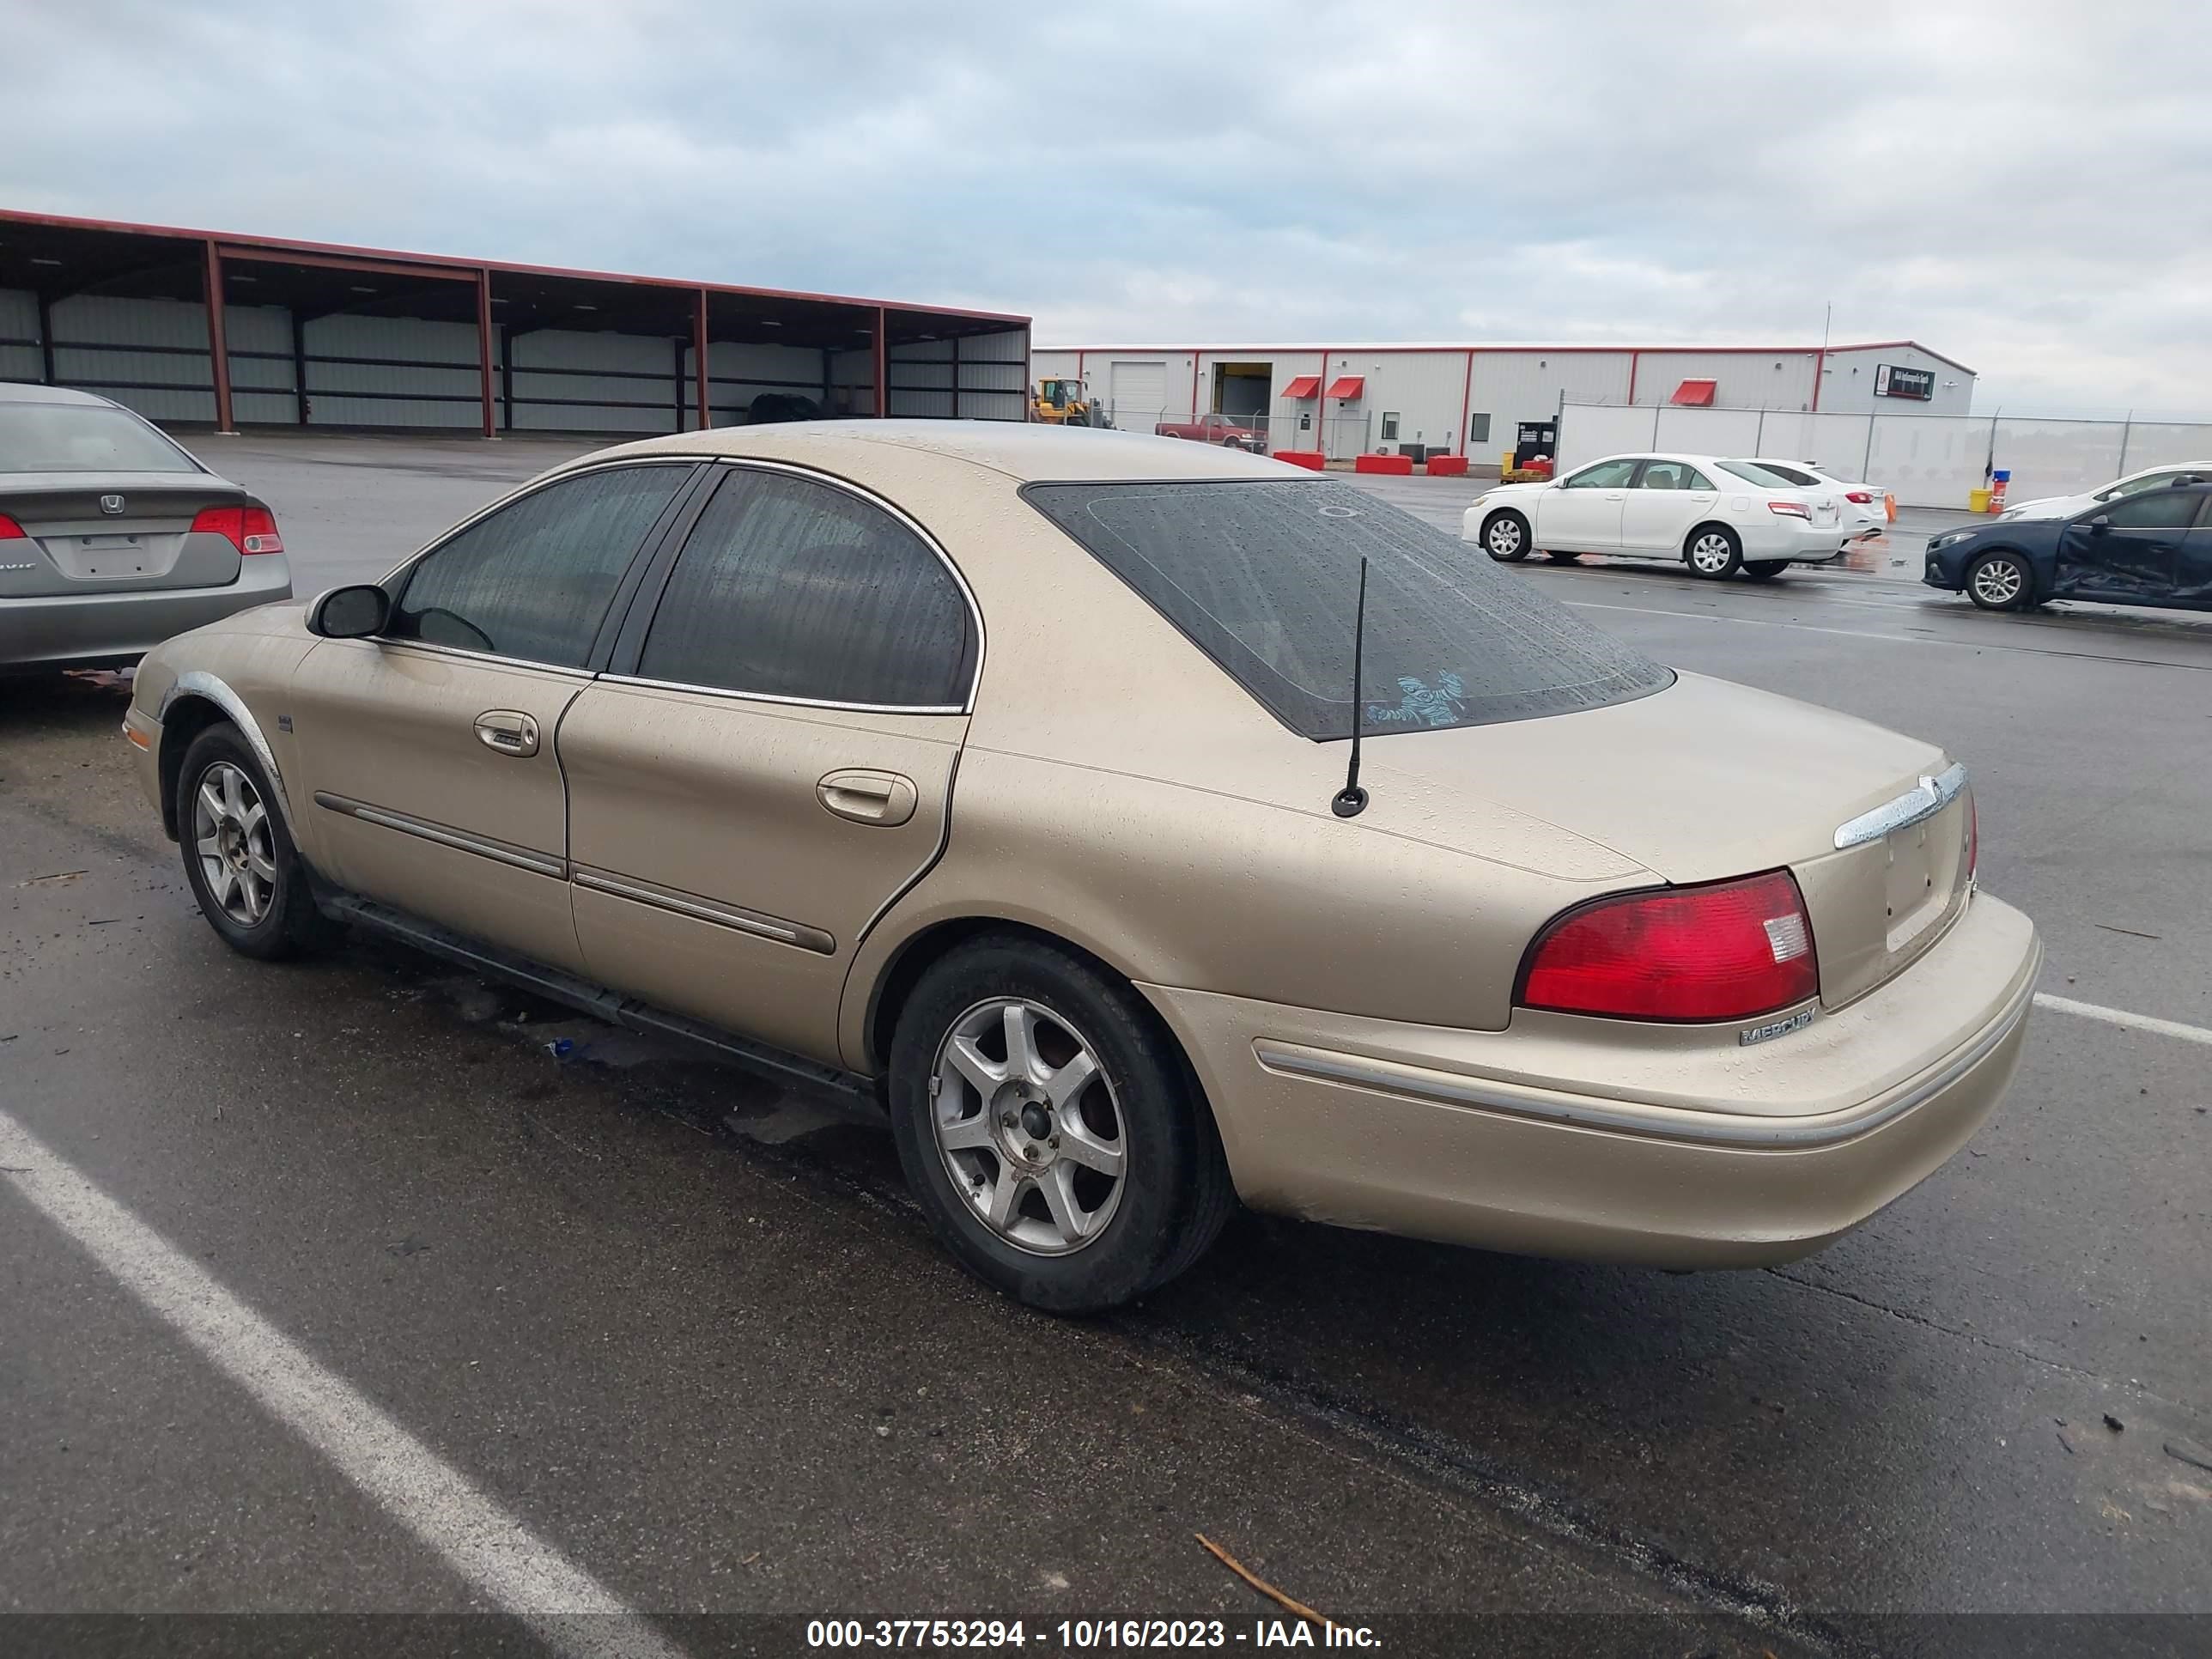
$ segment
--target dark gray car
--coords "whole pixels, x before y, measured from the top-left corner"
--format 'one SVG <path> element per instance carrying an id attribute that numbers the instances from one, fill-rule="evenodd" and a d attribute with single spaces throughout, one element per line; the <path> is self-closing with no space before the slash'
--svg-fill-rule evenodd
<path id="1" fill-rule="evenodd" d="M 60 387 L 0 382 L 0 673 L 132 662 L 165 638 L 245 609 L 291 596 L 289 568 L 273 515 L 264 503 L 210 471 L 149 422 L 105 398 Z"/>

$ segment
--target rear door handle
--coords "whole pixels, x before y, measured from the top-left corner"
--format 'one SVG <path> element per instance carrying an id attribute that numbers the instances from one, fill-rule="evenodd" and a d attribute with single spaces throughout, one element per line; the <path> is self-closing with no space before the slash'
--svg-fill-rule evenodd
<path id="1" fill-rule="evenodd" d="M 526 712 L 498 709 L 483 712 L 477 718 L 473 727 L 480 741 L 494 752 L 516 757 L 534 757 L 539 750 L 539 726 L 534 717 Z"/>
<path id="2" fill-rule="evenodd" d="M 903 775 L 875 770 L 849 769 L 826 774 L 817 783 L 817 796 L 827 810 L 850 821 L 881 827 L 896 827 L 912 819 L 918 804 L 918 790 L 913 781 Z"/>

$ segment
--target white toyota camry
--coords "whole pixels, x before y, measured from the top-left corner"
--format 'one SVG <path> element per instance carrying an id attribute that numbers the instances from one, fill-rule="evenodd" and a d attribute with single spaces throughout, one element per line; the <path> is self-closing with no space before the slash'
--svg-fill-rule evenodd
<path id="1" fill-rule="evenodd" d="M 1699 576 L 1723 580 L 1741 570 L 1753 579 L 1771 579 L 1791 562 L 1821 562 L 1838 556 L 1857 532 L 1845 524 L 1832 491 L 1790 486 L 1754 463 L 1702 455 L 1644 453 L 1607 457 L 1549 483 L 1499 486 L 1480 496 L 1464 514 L 1462 539 L 1482 546 L 1495 561 L 1518 562 L 1538 550 L 1561 562 L 1583 553 L 1680 561 Z"/>

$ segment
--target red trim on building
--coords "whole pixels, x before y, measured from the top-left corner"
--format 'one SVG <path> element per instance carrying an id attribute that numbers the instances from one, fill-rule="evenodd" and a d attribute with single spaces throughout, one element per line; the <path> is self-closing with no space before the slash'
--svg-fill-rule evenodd
<path id="1" fill-rule="evenodd" d="M 1640 365 L 1640 351 L 1631 350 L 1630 374 L 1626 400 L 1628 404 L 1634 405 L 1638 376 Z"/>
<path id="2" fill-rule="evenodd" d="M 550 276 L 681 289 L 705 287 L 711 292 L 836 304 L 881 310 L 887 302 L 857 296 L 644 276 L 498 260 L 457 260 L 452 258 L 315 241 L 0 209 L 0 222 L 152 236 L 222 245 L 223 257 L 305 264 L 318 262 L 299 255 L 323 255 L 343 260 L 387 261 L 410 275 L 449 275 L 459 280 L 472 280 L 475 270 Z M 901 312 L 1005 323 L 1009 329 L 1030 327 L 1032 319 L 1025 316 L 960 307 L 899 302 Z M 358 262 L 340 268 L 362 269 Z"/>
<path id="3" fill-rule="evenodd" d="M 1468 349 L 1462 394 L 1462 407 L 1458 432 L 1455 438 L 1454 447 L 1464 459 L 1471 447 L 1468 436 L 1471 408 L 1471 385 L 1474 351 L 1472 348 Z"/>
<path id="4" fill-rule="evenodd" d="M 1825 362 L 1827 349 L 1824 345 L 1815 360 L 1810 409 L 1811 412 L 1818 412 L 1825 369 Z"/>
<path id="5" fill-rule="evenodd" d="M 874 415 L 878 418 L 888 418 L 888 373 L 887 310 L 879 305 L 876 309 L 872 345 L 874 382 Z"/>
<path id="6" fill-rule="evenodd" d="M 479 357 L 482 435 L 488 440 L 495 436 L 495 415 L 493 390 L 493 342 L 489 270 L 477 272 L 477 316 L 479 337 Z"/>
<path id="7" fill-rule="evenodd" d="M 696 293 L 694 322 L 695 380 L 698 430 L 711 428 L 710 382 L 708 356 L 709 341 L 708 313 L 708 291 L 702 286 Z"/>
<path id="8" fill-rule="evenodd" d="M 225 322 L 222 255 L 216 243 L 211 239 L 204 244 L 204 291 L 214 393 L 216 428 L 218 434 L 235 435 Z"/>

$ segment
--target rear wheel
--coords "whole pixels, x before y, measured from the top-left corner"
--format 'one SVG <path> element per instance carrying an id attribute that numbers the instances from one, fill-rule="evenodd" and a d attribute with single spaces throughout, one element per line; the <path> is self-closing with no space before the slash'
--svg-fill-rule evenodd
<path id="1" fill-rule="evenodd" d="M 2032 603 L 2033 577 L 2024 561 L 2013 553 L 1999 552 L 1988 555 L 1977 561 L 1966 574 L 1966 590 L 1971 601 L 1979 608 L 1996 611 L 2027 610 Z"/>
<path id="2" fill-rule="evenodd" d="M 1778 576 L 1787 568 L 1790 562 L 1785 560 L 1760 560 L 1746 562 L 1743 568 L 1746 576 L 1757 580 L 1770 580 Z"/>
<path id="3" fill-rule="evenodd" d="M 327 945 L 343 932 L 315 908 L 305 867 L 291 842 L 276 793 L 254 751 L 234 726 L 219 723 L 199 733 L 187 750 L 179 774 L 176 818 L 188 882 L 204 915 L 225 942 L 241 953 L 261 959 L 278 959 Z"/>
<path id="4" fill-rule="evenodd" d="M 1500 562 L 1519 562 L 1526 559 L 1530 550 L 1530 532 L 1526 520 L 1515 510 L 1501 510 L 1492 514 L 1484 521 L 1481 535 L 1482 544 L 1492 559 Z"/>
<path id="5" fill-rule="evenodd" d="M 1741 540 L 1734 531 L 1724 525 L 1707 524 L 1692 531 L 1685 545 L 1685 559 L 1694 574 L 1717 580 L 1732 576 L 1742 565 Z"/>
<path id="6" fill-rule="evenodd" d="M 892 1127 L 907 1179 L 938 1237 L 978 1278 L 1033 1306 L 1066 1315 L 1100 1311 L 1127 1303 L 1184 1270 L 1211 1244 L 1234 1205 L 1233 1190 L 1212 1126 L 1179 1052 L 1153 1012 L 1128 989 L 1073 952 L 1027 938 L 998 935 L 964 946 L 927 969 L 901 1012 L 890 1054 Z"/>

